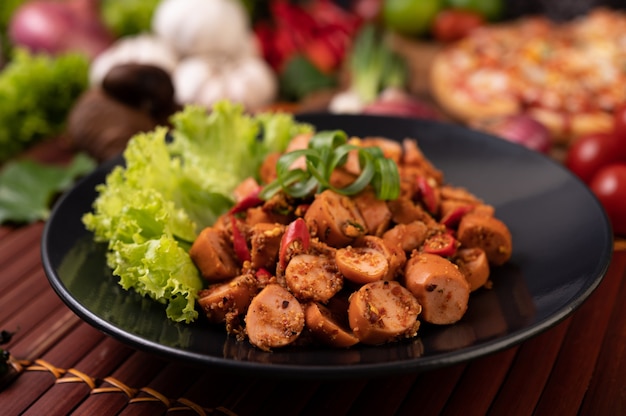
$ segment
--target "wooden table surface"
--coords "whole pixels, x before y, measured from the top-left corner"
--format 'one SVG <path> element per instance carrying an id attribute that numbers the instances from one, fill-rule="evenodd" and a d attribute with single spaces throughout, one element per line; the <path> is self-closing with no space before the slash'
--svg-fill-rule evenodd
<path id="1" fill-rule="evenodd" d="M 141 415 L 173 414 L 304 415 L 440 415 L 625 415 L 626 410 L 626 250 L 622 241 L 618 241 L 608 273 L 591 297 L 565 321 L 518 346 L 469 362 L 423 373 L 399 375 L 380 378 L 331 381 L 264 379 L 250 377 L 217 375 L 209 369 L 197 368 L 137 351 L 105 335 L 79 319 L 60 299 L 48 284 L 40 259 L 40 240 L 44 224 L 39 222 L 28 226 L 0 226 L 0 330 L 16 331 L 12 340 L 1 347 L 11 352 L 15 365 L 21 368 L 0 393 L 0 414 L 5 415 Z M 68 160 L 69 153 L 58 140 L 35 147 L 30 154 L 46 162 Z"/>

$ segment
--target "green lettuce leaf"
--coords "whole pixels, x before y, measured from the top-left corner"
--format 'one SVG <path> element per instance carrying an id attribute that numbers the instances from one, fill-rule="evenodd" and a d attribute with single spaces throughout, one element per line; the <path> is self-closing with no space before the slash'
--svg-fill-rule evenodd
<path id="1" fill-rule="evenodd" d="M 125 165 L 114 168 L 107 176 L 105 183 L 97 187 L 98 195 L 93 205 L 93 211 L 84 215 L 83 222 L 88 230 L 93 231 L 95 240 L 108 243 L 107 263 L 123 288 L 133 290 L 167 305 L 166 315 L 176 322 L 191 322 L 197 318 L 195 301 L 203 283 L 198 271 L 188 254 L 188 250 L 200 231 L 210 225 L 233 205 L 232 191 L 244 178 L 257 176 L 260 163 L 268 152 L 284 150 L 293 134 L 312 129 L 309 125 L 294 122 L 292 115 L 282 114 L 246 115 L 240 105 L 224 101 L 216 104 L 209 113 L 202 107 L 190 106 L 172 116 L 172 131 L 162 127 L 147 133 L 139 133 L 131 138 L 124 153 Z"/>
<path id="2" fill-rule="evenodd" d="M 95 162 L 86 155 L 78 153 L 68 166 L 45 165 L 28 159 L 8 162 L 3 168 L 0 174 L 0 223 L 8 222 L 23 223 L 29 223 L 40 220 L 46 220 L 50 213 L 50 207 L 55 196 L 71 186 L 76 178 L 89 172 L 95 168 Z"/>

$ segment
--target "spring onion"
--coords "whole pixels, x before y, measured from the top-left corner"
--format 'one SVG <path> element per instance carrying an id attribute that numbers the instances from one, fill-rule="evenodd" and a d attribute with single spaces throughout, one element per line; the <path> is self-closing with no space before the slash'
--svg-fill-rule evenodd
<path id="1" fill-rule="evenodd" d="M 398 168 L 394 161 L 385 157 L 381 149 L 377 147 L 363 147 L 348 143 L 348 135 L 341 130 L 317 132 L 311 139 L 307 148 L 295 150 L 281 155 L 276 164 L 276 170 L 277 178 L 262 189 L 260 198 L 267 199 L 274 195 L 281 190 L 291 197 L 301 198 L 329 189 L 344 195 L 353 195 L 358 193 L 370 184 L 374 188 L 377 198 L 384 200 L 391 200 L 398 197 L 400 188 Z M 360 165 L 360 174 L 353 183 L 341 188 L 334 186 L 330 181 L 333 171 L 346 163 L 348 155 L 352 151 L 357 152 Z M 302 156 L 306 160 L 306 169 L 292 168 L 293 163 Z"/>

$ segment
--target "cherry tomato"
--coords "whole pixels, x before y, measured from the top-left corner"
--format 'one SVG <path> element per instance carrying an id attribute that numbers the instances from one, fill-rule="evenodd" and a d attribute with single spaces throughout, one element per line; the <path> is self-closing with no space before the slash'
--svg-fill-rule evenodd
<path id="1" fill-rule="evenodd" d="M 626 163 L 618 163 L 605 166 L 598 171 L 591 182 L 590 187 L 594 194 L 596 195 L 603 206 L 611 222 L 615 234 L 626 236 Z"/>
<path id="2" fill-rule="evenodd" d="M 445 9 L 438 13 L 433 23 L 432 32 L 435 39 L 441 42 L 451 42 L 461 39 L 466 36 L 474 29 L 485 24 L 484 18 L 476 12 L 470 10 L 454 9 Z"/>
<path id="3" fill-rule="evenodd" d="M 602 167 L 613 163 L 622 161 L 626 162 L 626 137 L 620 137 L 611 133 L 593 133 L 578 138 L 570 147 L 566 156 L 565 165 L 575 174 L 587 184 L 590 182 L 596 172 Z"/>

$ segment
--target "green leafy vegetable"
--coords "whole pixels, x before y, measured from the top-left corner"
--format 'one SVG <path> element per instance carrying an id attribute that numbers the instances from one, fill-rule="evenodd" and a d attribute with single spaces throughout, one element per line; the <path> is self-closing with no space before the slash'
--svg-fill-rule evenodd
<path id="1" fill-rule="evenodd" d="M 0 174 L 0 223 L 8 222 L 27 223 L 47 219 L 50 212 L 50 206 L 54 196 L 70 187 L 76 178 L 89 172 L 95 167 L 95 162 L 86 155 L 77 154 L 68 167 L 45 165 L 27 159 L 7 163 Z"/>
<path id="2" fill-rule="evenodd" d="M 407 81 L 408 73 L 406 62 L 389 47 L 383 34 L 373 25 L 364 25 L 357 34 L 348 60 L 352 86 L 357 93 L 365 103 L 373 102 L 380 91 L 388 87 L 404 87 Z"/>
<path id="3" fill-rule="evenodd" d="M 144 32 L 149 32 L 151 29 L 151 24 L 153 13 L 161 0 L 101 0 L 101 10 L 102 18 L 106 26 L 110 28 L 117 37 L 121 37 L 135 35 Z"/>
<path id="4" fill-rule="evenodd" d="M 267 114 L 254 117 L 244 114 L 242 106 L 223 101 L 215 105 L 210 113 L 201 107 L 189 106 L 172 117 L 172 132 L 160 127 L 152 132 L 135 135 L 130 140 L 124 153 L 125 165 L 116 167 L 106 178 L 106 183 L 98 186 L 98 196 L 94 202 L 93 211 L 83 217 L 84 225 L 93 232 L 96 240 L 108 243 L 107 262 L 125 289 L 132 289 L 167 305 L 166 315 L 176 322 L 190 322 L 196 319 L 195 300 L 203 281 L 187 252 L 200 230 L 212 223 L 232 206 L 232 191 L 245 177 L 256 177 L 259 165 L 269 151 L 284 151 L 292 134 L 311 130 L 310 126 L 294 122 L 291 116 L 284 114 Z"/>
<path id="5" fill-rule="evenodd" d="M 13 15 L 16 9 L 28 0 L 2 0 L 2 4 L 0 7 L 0 41 L 2 54 L 5 58 L 9 56 L 12 45 L 10 43 L 8 33 L 8 29 Z"/>
<path id="6" fill-rule="evenodd" d="M 327 74 L 318 69 L 311 61 L 304 56 L 299 54 L 293 56 L 285 63 L 285 67 L 281 72 L 279 77 L 281 94 L 285 99 L 298 101 L 314 91 L 333 88 L 337 86 L 337 80 L 335 75 Z"/>
<path id="7" fill-rule="evenodd" d="M 324 131 L 315 134 L 311 139 L 307 148 L 293 151 L 282 155 L 276 165 L 277 179 L 263 189 L 260 196 L 267 199 L 282 189 L 286 193 L 292 197 L 301 198 L 326 189 L 345 195 L 353 195 L 361 191 L 371 183 L 379 199 L 388 200 L 397 198 L 400 190 L 400 182 L 397 166 L 391 159 L 387 159 L 379 147 L 363 147 L 348 143 L 347 136 L 344 131 Z M 355 150 L 358 154 L 361 170 L 361 174 L 354 182 L 343 188 L 337 188 L 330 183 L 331 175 L 335 169 L 346 164 L 348 153 Z M 293 163 L 301 157 L 305 157 L 307 169 L 292 169 Z"/>
<path id="8" fill-rule="evenodd" d="M 88 86 L 88 72 L 89 64 L 86 57 L 78 54 L 68 54 L 55 57 L 31 54 L 17 48 L 12 59 L 0 73 L 0 163 L 15 155 L 34 142 L 60 133 L 64 128 L 67 116 L 76 99 Z"/>

